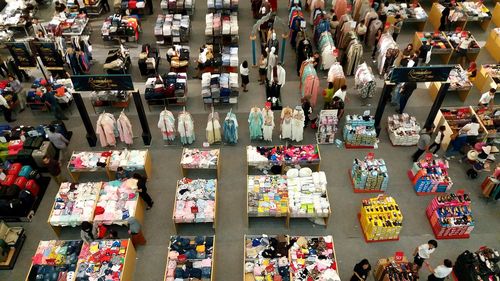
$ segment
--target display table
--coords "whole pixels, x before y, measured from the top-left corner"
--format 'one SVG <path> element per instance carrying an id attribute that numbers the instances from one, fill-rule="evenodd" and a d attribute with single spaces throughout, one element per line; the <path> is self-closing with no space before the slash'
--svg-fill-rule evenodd
<path id="1" fill-rule="evenodd" d="M 433 3 L 432 6 L 431 10 L 429 14 L 429 20 L 433 27 L 433 30 L 438 30 L 440 26 L 440 21 L 442 14 L 443 9 L 444 11 L 444 6 L 438 3 Z M 455 18 L 456 21 L 452 22 L 454 27 L 459 27 L 463 30 L 466 25 L 467 21 L 467 16 L 462 13 L 456 17 Z M 457 10 L 452 8 L 450 12 L 450 15 Z"/>
<path id="2" fill-rule="evenodd" d="M 243 280 L 265 280 L 264 278 L 272 281 L 273 276 L 279 276 L 283 279 L 290 280 L 290 272 L 289 268 L 290 264 L 289 258 L 290 260 L 289 249 L 290 239 L 288 235 L 244 235 L 244 265 Z M 268 255 L 265 253 L 273 253 L 273 255 Z M 272 242 L 275 247 L 271 246 L 271 241 Z"/>
<path id="3" fill-rule="evenodd" d="M 182 174 L 184 177 L 188 177 L 188 171 L 193 170 L 211 170 L 215 171 L 215 178 L 218 179 L 220 175 L 220 149 L 196 149 L 184 148 L 182 153 L 180 165 Z"/>
<path id="4" fill-rule="evenodd" d="M 67 166 L 68 172 L 73 182 L 78 182 L 81 173 L 92 173 L 97 172 L 106 173 L 107 177 L 111 180 L 115 178 L 115 173 L 118 167 L 123 168 L 131 177 L 133 173 L 141 173 L 149 178 L 152 177 L 152 162 L 149 150 L 125 150 L 113 150 L 96 152 L 92 151 L 73 152 Z"/>
<path id="5" fill-rule="evenodd" d="M 321 158 L 319 145 L 291 145 L 285 146 L 281 145 L 277 146 L 247 146 L 247 173 L 251 175 L 254 169 L 264 170 L 271 169 L 278 174 L 283 174 L 285 171 L 284 167 L 291 166 L 310 167 L 315 171 L 320 171 Z M 277 166 L 277 170 L 273 168 Z"/>
<path id="6" fill-rule="evenodd" d="M 140 20 L 138 16 L 123 16 L 120 14 L 116 14 L 109 16 L 105 19 L 101 28 L 101 33 L 103 41 L 110 41 L 119 40 L 119 41 L 123 40 L 127 42 L 132 41 L 138 43 L 139 38 L 139 34 L 142 32 L 140 24 Z"/>
<path id="7" fill-rule="evenodd" d="M 36 275 L 46 272 L 56 272 L 57 276 L 66 279 L 68 275 L 75 276 L 78 268 L 78 258 L 82 248 L 83 241 L 79 240 L 52 240 L 48 241 L 40 241 L 33 257 L 32 258 L 32 262 L 25 281 L 32 281 L 39 280 Z M 58 279 L 53 279 L 47 274 L 47 280 L 56 280 Z M 75 279 L 67 279 L 71 281 Z"/>
<path id="8" fill-rule="evenodd" d="M 28 30 L 26 26 L 26 20 L 22 17 L 23 13 L 23 9 L 26 7 L 27 1 L 4 1 L 4 7 L 0 13 L 0 27 L 3 29 L 10 29 L 23 30 L 26 36 L 30 36 Z M 35 2 L 34 9 L 29 12 L 29 16 L 30 18 L 35 16 L 38 10 L 36 3 Z"/>
<path id="9" fill-rule="evenodd" d="M 290 268 L 290 280 L 312 280 L 315 276 L 319 280 L 331 280 L 340 281 L 338 264 L 336 257 L 335 247 L 332 235 L 326 236 L 294 236 L 290 237 L 290 243 L 297 241 L 291 245 L 289 250 Z M 320 253 L 323 252 L 322 256 L 312 253 Z M 308 269 L 310 268 L 315 268 L 314 271 Z M 325 247 L 321 246 L 323 243 Z M 317 240 L 320 243 L 316 243 Z"/>
<path id="10" fill-rule="evenodd" d="M 129 179 L 124 181 L 98 182 L 83 183 L 77 184 L 67 183 L 62 183 L 59 190 L 47 221 L 57 236 L 59 236 L 63 227 L 69 226 L 74 227 L 78 226 L 85 221 L 108 225 L 127 225 L 127 219 L 134 216 L 142 225 L 144 218 L 144 203 L 140 198 L 137 189 L 137 180 L 133 179 Z"/>
<path id="11" fill-rule="evenodd" d="M 228 72 L 220 73 L 216 73 L 206 72 L 201 75 L 201 94 L 204 106 L 213 105 L 234 104 L 238 104 L 239 90 L 240 87 L 239 82 L 238 73 L 236 72 L 226 73 Z"/>
<path id="12" fill-rule="evenodd" d="M 413 42 L 414 50 L 419 50 L 424 41 L 431 40 L 437 44 L 433 47 L 431 52 L 431 56 L 439 56 L 444 64 L 448 64 L 453 54 L 454 50 L 451 44 L 448 40 L 444 33 L 440 32 L 430 33 L 431 34 L 430 38 L 425 37 L 425 33 L 421 32 L 416 32 L 414 36 Z"/>
<path id="13" fill-rule="evenodd" d="M 390 3 L 385 9 L 387 16 L 387 22 L 392 24 L 395 22 L 395 18 L 396 14 L 400 14 L 403 19 L 403 24 L 408 23 L 414 23 L 417 27 L 417 31 L 423 31 L 428 18 L 427 14 L 417 1 L 416 5 L 411 4 L 409 5 L 405 3 Z"/>
<path id="14" fill-rule="evenodd" d="M 465 14 L 467 18 L 467 26 L 471 26 L 474 25 L 479 24 L 484 31 L 487 30 L 492 19 L 492 15 L 489 9 L 480 1 L 466 1 L 462 2 L 458 2 L 457 5 L 462 9 Z"/>
<path id="15" fill-rule="evenodd" d="M 484 64 L 486 65 L 481 65 L 481 69 L 477 73 L 475 80 L 473 82 L 480 92 L 481 94 L 487 92 L 491 88 L 497 89 L 497 92 L 500 91 L 500 64 Z"/>
<path id="16" fill-rule="evenodd" d="M 395 241 L 399 240 L 399 234 L 401 230 L 403 221 L 403 216 L 399 207 L 395 200 L 391 197 L 388 197 L 380 194 L 378 197 L 362 200 L 361 210 L 358 216 L 364 238 L 366 243 L 375 242 Z M 380 220 L 381 216 L 387 219 L 385 220 Z"/>
<path id="17" fill-rule="evenodd" d="M 419 132 L 421 131 L 421 128 L 415 117 L 405 113 L 402 114 L 395 114 L 388 117 L 387 126 L 388 135 L 391 142 L 393 146 L 415 146 L 420 138 Z"/>
<path id="18" fill-rule="evenodd" d="M 156 43 L 162 45 L 172 46 L 178 44 L 187 44 L 189 40 L 191 28 L 189 15 L 175 14 L 159 14 L 157 18 L 156 22 L 154 26 L 154 34 L 156 39 Z"/>
<path id="19" fill-rule="evenodd" d="M 500 26 L 499 28 L 495 28 L 491 30 L 487 39 L 485 46 L 484 46 L 496 63 L 500 63 Z"/>
<path id="20" fill-rule="evenodd" d="M 458 55 L 457 49 L 461 41 L 460 38 L 463 38 L 462 33 L 465 32 L 469 32 L 467 31 L 453 31 L 449 32 L 445 32 L 443 33 L 447 36 L 448 40 L 453 47 L 453 56 Z M 479 55 L 481 49 L 479 43 L 471 33 L 471 37 L 472 41 L 468 47 L 467 50 L 466 55 L 469 61 L 476 61 Z"/>
<path id="21" fill-rule="evenodd" d="M 462 191 L 456 194 L 452 193 L 435 197 L 428 206 L 426 210 L 426 214 L 431 226 L 436 239 L 462 239 L 469 238 L 472 231 L 475 225 L 470 205 L 471 201 L 469 194 L 464 194 L 462 189 Z"/>
<path id="22" fill-rule="evenodd" d="M 316 134 L 316 139 L 318 144 L 333 144 L 335 140 L 335 134 L 337 130 L 338 121 L 337 114 L 338 110 L 321 110 L 319 117 L 317 121 L 318 126 L 318 130 Z"/>
<path id="23" fill-rule="evenodd" d="M 263 218 L 261 217 L 285 218 L 285 222 L 288 227 L 289 220 L 288 216 L 289 205 L 287 180 L 280 175 L 260 175 L 255 176 L 247 176 L 247 225 L 249 225 L 249 217 L 256 217 Z"/>
<path id="24" fill-rule="evenodd" d="M 460 65 L 457 65 L 450 73 L 449 77 L 447 82 L 450 82 L 450 86 L 448 90 L 448 94 L 453 93 L 457 93 L 461 101 L 465 102 L 473 86 L 472 82 L 468 79 L 467 71 L 463 69 Z M 438 94 L 440 88 L 442 84 L 441 82 L 431 82 L 429 89 L 429 92 L 433 100 L 435 100 Z"/>
<path id="25" fill-rule="evenodd" d="M 455 281 L 485 280 L 493 280 L 498 277 L 498 272 L 500 271 L 499 262 L 499 255 L 497 250 L 483 245 L 477 252 L 467 250 L 458 256 L 454 265 L 452 275 L 452 280 Z"/>
<path id="26" fill-rule="evenodd" d="M 196 223 L 212 223 L 212 227 L 216 229 L 217 193 L 217 180 L 213 179 L 206 180 L 202 179 L 195 179 L 183 178 L 177 182 L 172 219 L 177 233 L 177 228 L 179 224 Z"/>
<path id="27" fill-rule="evenodd" d="M 481 126 L 484 127 L 486 134 L 484 141 L 488 144 L 498 144 L 500 137 L 500 116 L 499 114 L 500 106 L 482 107 L 477 106 L 472 108 Z"/>
<path id="28" fill-rule="evenodd" d="M 192 16 L 194 14 L 195 8 L 195 0 L 161 0 L 160 4 L 161 8 L 164 13 L 172 14 L 179 13 L 184 15 L 188 15 Z"/>
<path id="29" fill-rule="evenodd" d="M 348 171 L 352 186 L 355 193 L 382 193 L 386 191 L 388 186 L 389 177 L 387 167 L 383 159 L 375 159 L 373 153 L 369 153 L 364 159 L 354 159 L 352 168 Z"/>
<path id="30" fill-rule="evenodd" d="M 113 276 L 113 280 L 126 281 L 132 281 L 134 278 L 136 259 L 136 251 L 130 239 L 123 239 L 121 240 L 100 240 L 89 243 L 84 243 L 78 258 L 77 274 L 77 278 L 81 278 L 85 280 L 91 276 L 98 278 L 106 276 L 107 279 Z"/>
<path id="31" fill-rule="evenodd" d="M 46 92 L 46 88 L 47 84 L 42 85 L 42 81 L 46 82 L 46 80 L 40 78 L 35 80 L 26 94 L 26 102 L 27 107 L 29 107 L 31 111 L 50 111 L 50 107 L 47 105 Z M 59 106 L 63 109 L 70 109 L 73 99 L 72 93 L 74 93 L 73 86 L 70 79 L 57 79 L 54 83 L 49 84 L 57 92 L 54 96 Z M 49 70 L 51 68 L 46 68 Z"/>
<path id="32" fill-rule="evenodd" d="M 215 236 L 171 236 L 168 249 L 167 260 L 163 281 L 178 280 L 192 280 L 192 278 L 196 278 L 199 280 L 215 280 L 215 263 L 216 257 Z M 183 261 L 179 261 L 180 256 L 183 256 Z"/>
<path id="33" fill-rule="evenodd" d="M 107 107 L 117 108 L 122 109 L 128 109 L 132 95 L 132 91 L 103 91 L 95 92 L 95 91 L 91 93 L 90 100 L 95 114 L 97 114 L 96 108 Z M 129 72 L 126 69 L 125 72 Z M 128 66 L 123 66 L 126 68 Z"/>
<path id="34" fill-rule="evenodd" d="M 500 27 L 500 3 L 497 2 L 495 5 L 495 7 L 492 14 L 492 20 L 494 24 L 494 27 Z"/>
<path id="35" fill-rule="evenodd" d="M 151 110 L 151 106 L 160 106 L 165 107 L 172 105 L 185 106 L 187 102 L 188 85 L 187 80 L 187 73 L 181 73 L 171 72 L 162 76 L 162 81 L 154 77 L 147 79 L 145 87 L 145 97 L 149 110 Z"/>
<path id="36" fill-rule="evenodd" d="M 373 116 L 347 115 L 346 118 L 346 122 L 344 126 L 343 135 L 346 149 L 369 148 L 374 148 L 377 141 L 377 138 L 375 128 L 375 120 Z"/>
<path id="37" fill-rule="evenodd" d="M 448 192 L 453 184 L 453 183 L 448 174 L 449 164 L 447 160 L 436 159 L 432 160 L 432 154 L 428 153 L 425 158 L 413 163 L 412 168 L 408 172 L 408 176 L 413 185 L 415 192 L 419 195 L 427 195 Z"/>
<path id="38" fill-rule="evenodd" d="M 441 143 L 441 147 L 442 151 L 447 151 L 451 141 L 451 136 L 459 132 L 460 129 L 468 123 L 470 122 L 473 117 L 479 120 L 472 107 L 459 107 L 455 108 L 442 108 L 439 110 L 433 123 L 436 129 L 443 125 L 445 128 L 444 136 Z M 480 139 L 484 137 L 487 131 L 481 123 L 480 124 L 478 139 Z"/>
<path id="39" fill-rule="evenodd" d="M 13 269 L 26 239 L 26 236 L 24 228 L 19 226 L 17 227 L 10 227 L 2 221 L 0 221 L 0 237 L 5 243 L 8 248 L 6 255 L 0 254 L 0 270 L 9 270 Z"/>
<path id="40" fill-rule="evenodd" d="M 375 281 L 396 280 L 403 280 L 411 276 L 416 279 L 406 279 L 409 280 L 418 280 L 418 269 L 416 267 L 412 262 L 408 262 L 407 257 L 403 255 L 400 259 L 396 260 L 395 257 L 391 257 L 379 259 L 373 270 L 373 276 Z"/>

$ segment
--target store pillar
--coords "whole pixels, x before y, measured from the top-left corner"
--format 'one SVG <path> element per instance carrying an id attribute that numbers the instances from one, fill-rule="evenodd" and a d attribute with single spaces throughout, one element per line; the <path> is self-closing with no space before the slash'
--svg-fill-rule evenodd
<path id="1" fill-rule="evenodd" d="M 425 123 L 424 128 L 432 127 L 433 125 L 434 120 L 437 114 L 440 109 L 450 85 L 449 83 L 441 83 L 441 86 L 435 99 L 428 116 Z"/>
<path id="2" fill-rule="evenodd" d="M 74 93 L 73 96 L 76 105 L 80 115 L 83 123 L 87 132 L 86 136 L 88 143 L 90 147 L 95 147 L 97 143 L 97 137 L 91 121 L 80 93 Z"/>
<path id="3" fill-rule="evenodd" d="M 256 44 L 255 39 L 256 41 L 256 37 L 257 36 L 253 35 L 251 37 L 250 35 L 252 50 L 252 60 L 253 66 L 255 66 L 257 65 L 256 56 Z"/>
<path id="4" fill-rule="evenodd" d="M 147 119 L 142 101 L 140 93 L 136 91 L 132 93 L 134 101 L 138 115 L 141 125 L 143 131 L 142 136 L 143 141 L 145 146 L 150 146 L 152 138 L 151 135 Z"/>
<path id="5" fill-rule="evenodd" d="M 380 125 L 383 114 L 384 113 L 386 104 L 388 100 L 391 96 L 391 92 L 392 92 L 396 84 L 388 81 L 384 81 L 384 85 L 378 104 L 375 115 L 375 126 L 376 132 L 378 137 L 381 131 L 381 125 Z"/>

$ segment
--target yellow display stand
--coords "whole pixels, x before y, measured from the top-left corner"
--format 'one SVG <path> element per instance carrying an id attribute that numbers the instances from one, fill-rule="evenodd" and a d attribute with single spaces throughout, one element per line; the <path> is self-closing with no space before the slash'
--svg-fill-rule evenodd
<path id="1" fill-rule="evenodd" d="M 484 31 L 486 31 L 488 28 L 492 19 L 493 18 L 481 18 L 483 19 L 476 17 L 467 17 L 467 21 L 463 24 L 462 29 L 465 29 L 465 26 L 468 25 L 475 25 L 476 23 L 480 23 L 479 24 Z M 458 6 L 463 8 L 461 9 L 466 10 L 461 6 L 463 6 L 462 3 L 458 3 Z M 483 3 L 483 7 L 485 7 L 484 5 Z"/>
<path id="2" fill-rule="evenodd" d="M 500 37 L 498 33 L 492 30 L 489 34 L 488 38 L 485 45 L 485 48 L 493 58 L 494 59 L 496 63 L 500 63 Z"/>
<path id="3" fill-rule="evenodd" d="M 438 93 L 441 86 L 441 82 L 432 82 L 429 88 L 429 92 L 431 96 L 433 101 L 436 99 Z M 471 88 L 470 86 L 470 88 L 454 90 L 449 90 L 448 93 L 452 92 L 458 94 L 461 101 L 465 102 L 470 92 Z"/>
<path id="4" fill-rule="evenodd" d="M 432 48 L 431 55 L 431 56 L 436 55 L 440 56 L 441 59 L 444 64 L 448 64 L 453 54 L 453 49 L 444 49 Z M 413 43 L 414 48 L 415 50 L 419 50 L 422 45 L 422 42 L 420 38 L 424 36 L 422 32 L 416 32 L 414 36 Z M 451 45 L 448 40 L 448 43 L 451 47 Z"/>
<path id="5" fill-rule="evenodd" d="M 487 91 L 491 88 L 495 88 L 498 92 L 500 89 L 500 84 L 497 84 L 492 78 L 485 67 L 481 65 L 481 69 L 478 72 L 476 78 L 473 83 L 479 91 L 480 93 L 481 94 Z"/>
<path id="6" fill-rule="evenodd" d="M 439 7 L 441 5 L 438 3 L 433 3 L 432 6 L 431 10 L 429 14 L 429 21 L 432 25 L 433 26 L 433 30 L 437 30 L 439 29 L 442 13 Z M 454 23 L 454 27 L 460 27 L 463 29 L 465 28 L 467 21 L 458 21 Z"/>
<path id="7" fill-rule="evenodd" d="M 496 27 L 500 27 L 500 2 L 499 4 L 497 0 L 497 2 L 494 9 L 492 13 L 492 20 L 495 26 Z"/>

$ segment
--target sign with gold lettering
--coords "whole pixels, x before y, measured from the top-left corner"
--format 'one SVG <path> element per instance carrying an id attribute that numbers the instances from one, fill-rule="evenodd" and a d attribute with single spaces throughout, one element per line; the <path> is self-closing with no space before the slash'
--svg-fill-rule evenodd
<path id="1" fill-rule="evenodd" d="M 35 56 L 33 56 L 29 47 L 27 44 L 19 42 L 9 42 L 5 43 L 10 53 L 16 64 L 20 69 L 29 68 L 33 68 L 37 67 L 36 60 Z"/>
<path id="2" fill-rule="evenodd" d="M 37 53 L 41 60 L 44 66 L 49 70 L 60 70 L 64 69 L 64 62 L 61 54 L 57 50 L 56 45 L 52 42 L 37 42 L 33 41 L 33 44 Z"/>
<path id="3" fill-rule="evenodd" d="M 395 83 L 408 82 L 412 81 L 415 82 L 443 82 L 447 81 L 449 76 L 450 72 L 454 67 L 453 65 L 436 65 L 438 66 L 406 67 L 398 67 L 394 68 L 390 77 L 390 81 Z"/>
<path id="4" fill-rule="evenodd" d="M 95 91 L 118 90 L 134 90 L 134 88 L 131 76 L 128 74 L 110 74 L 108 75 L 104 74 L 102 75 L 75 75 L 71 76 L 71 78 L 75 91 Z"/>

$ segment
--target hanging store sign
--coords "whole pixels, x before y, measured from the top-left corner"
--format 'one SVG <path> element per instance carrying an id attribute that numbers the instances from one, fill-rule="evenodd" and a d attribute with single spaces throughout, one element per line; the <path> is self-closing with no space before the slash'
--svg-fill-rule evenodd
<path id="1" fill-rule="evenodd" d="M 20 69 L 29 68 L 35 68 L 37 67 L 36 58 L 32 55 L 29 47 L 27 44 L 20 42 L 8 42 L 6 43 L 5 43 L 10 53 L 16 64 Z"/>
<path id="2" fill-rule="evenodd" d="M 134 88 L 131 76 L 128 74 L 124 75 L 120 74 L 111 74 L 107 75 L 103 74 L 104 75 L 75 75 L 71 76 L 71 78 L 75 91 L 94 91 L 117 90 L 134 90 Z"/>
<path id="3" fill-rule="evenodd" d="M 49 70 L 60 70 L 64 69 L 64 62 L 61 55 L 58 51 L 55 44 L 52 42 L 33 42 L 34 47 L 44 66 Z"/>
<path id="4" fill-rule="evenodd" d="M 456 66 L 450 65 L 440 65 L 438 66 L 428 66 L 406 67 L 398 67 L 394 68 L 390 77 L 390 82 L 397 83 L 414 81 L 412 82 L 444 82 L 448 80 L 449 75 L 450 71 Z"/>

